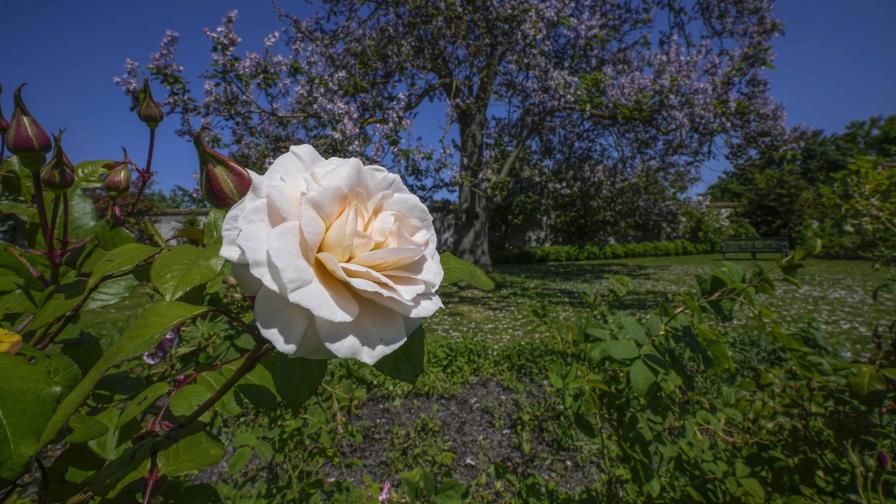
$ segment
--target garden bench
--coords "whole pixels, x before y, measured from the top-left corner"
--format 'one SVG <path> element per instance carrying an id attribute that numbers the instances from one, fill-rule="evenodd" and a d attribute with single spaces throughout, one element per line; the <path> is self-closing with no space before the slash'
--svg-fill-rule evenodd
<path id="1" fill-rule="evenodd" d="M 785 237 L 756 237 L 752 238 L 731 238 L 723 240 L 720 249 L 723 260 L 727 254 L 738 253 L 750 253 L 752 257 L 755 261 L 757 253 L 780 253 L 783 257 L 789 252 L 789 240 Z"/>

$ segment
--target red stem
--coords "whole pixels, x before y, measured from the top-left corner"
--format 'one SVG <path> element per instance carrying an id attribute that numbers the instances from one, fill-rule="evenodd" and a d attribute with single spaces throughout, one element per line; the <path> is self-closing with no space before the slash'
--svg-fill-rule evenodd
<path id="1" fill-rule="evenodd" d="M 49 236 L 49 229 L 43 195 L 42 185 L 39 174 L 39 170 L 34 170 L 29 167 L 30 172 L 31 170 L 34 189 L 34 194 L 33 194 L 38 213 L 39 222 L 42 234 L 44 238 L 45 244 L 49 244 L 52 240 Z"/>
<path id="2" fill-rule="evenodd" d="M 138 170 L 141 182 L 136 195 L 128 211 L 128 215 L 133 214 L 150 179 L 152 178 L 153 174 L 151 169 L 154 150 L 155 138 L 155 128 L 150 128 L 149 144 L 146 163 L 142 171 Z"/>
<path id="3" fill-rule="evenodd" d="M 47 243 L 47 254 L 50 266 L 50 281 L 55 284 L 58 278 L 58 275 L 60 263 L 60 256 L 57 255 L 55 248 L 55 237 L 56 221 L 58 220 L 60 201 L 60 196 L 55 196 L 53 200 L 51 215 L 51 219 L 49 223 L 49 233 L 48 231 L 49 240 Z"/>

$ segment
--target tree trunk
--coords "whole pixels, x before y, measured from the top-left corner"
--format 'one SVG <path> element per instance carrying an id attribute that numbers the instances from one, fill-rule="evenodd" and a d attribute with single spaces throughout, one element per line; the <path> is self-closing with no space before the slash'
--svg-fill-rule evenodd
<path id="1" fill-rule="evenodd" d="M 463 259 L 474 263 L 488 271 L 492 267 L 488 246 L 488 213 L 487 198 L 482 184 L 484 165 L 484 143 L 483 139 L 486 123 L 486 114 L 484 110 L 473 113 L 458 113 L 458 121 L 460 141 L 460 182 L 458 207 L 454 224 L 455 240 L 454 247 L 456 255 Z"/>

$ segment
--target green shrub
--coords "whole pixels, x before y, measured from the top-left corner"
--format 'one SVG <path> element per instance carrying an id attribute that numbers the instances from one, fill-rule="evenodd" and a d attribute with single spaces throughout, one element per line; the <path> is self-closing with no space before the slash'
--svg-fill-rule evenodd
<path id="1" fill-rule="evenodd" d="M 714 253 L 718 248 L 718 244 L 713 242 L 696 243 L 686 240 L 673 240 L 669 241 L 646 242 L 622 244 L 610 244 L 603 246 L 592 244 L 582 246 L 556 245 L 518 249 L 507 249 L 496 251 L 493 255 L 495 262 L 503 263 L 518 262 L 562 262 L 615 259 L 642 257 L 670 256 Z"/>

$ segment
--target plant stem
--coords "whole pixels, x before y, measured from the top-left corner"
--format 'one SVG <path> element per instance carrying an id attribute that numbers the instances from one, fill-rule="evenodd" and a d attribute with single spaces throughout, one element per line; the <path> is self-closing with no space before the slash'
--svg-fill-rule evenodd
<path id="1" fill-rule="evenodd" d="M 34 188 L 34 192 L 33 194 L 38 213 L 39 223 L 42 235 L 46 244 L 50 244 L 51 238 L 49 235 L 49 229 L 47 219 L 46 210 L 43 197 L 42 185 L 39 174 L 39 170 L 34 170 L 28 167 L 32 174 L 32 179 Z"/>
<path id="2" fill-rule="evenodd" d="M 7 250 L 28 270 L 30 274 L 44 285 L 44 287 L 50 287 L 51 283 L 42 273 L 27 260 L 17 248 L 9 247 Z"/>
<path id="3" fill-rule="evenodd" d="M 63 214 L 62 219 L 62 233 L 60 247 L 65 255 L 68 251 L 68 242 L 69 220 L 69 206 L 68 191 L 62 194 L 62 210 Z"/>
<path id="4" fill-rule="evenodd" d="M 256 366 L 257 362 L 270 350 L 266 343 L 258 342 L 246 355 L 244 360 L 229 378 L 203 403 L 188 417 L 180 422 L 176 428 L 184 428 L 190 425 L 196 421 L 231 389 L 238 382 Z"/>
<path id="5" fill-rule="evenodd" d="M 147 504 L 150 502 L 155 483 L 160 477 L 157 464 L 157 455 L 153 452 L 151 459 L 151 469 L 149 474 L 147 477 L 147 482 L 143 500 L 143 504 Z"/>
<path id="6" fill-rule="evenodd" d="M 136 195 L 128 211 L 128 215 L 133 214 L 146 187 L 153 174 L 151 170 L 154 150 L 155 138 L 155 128 L 149 128 L 149 142 L 147 158 L 143 171 L 139 172 L 141 182 Z"/>
<path id="7" fill-rule="evenodd" d="M 58 195 L 53 198 L 51 215 L 51 219 L 49 223 L 49 229 L 48 233 L 49 239 L 47 243 L 47 254 L 50 266 L 50 280 L 54 285 L 58 279 L 59 265 L 59 258 L 56 253 L 55 244 L 56 221 L 58 220 L 61 199 Z"/>

